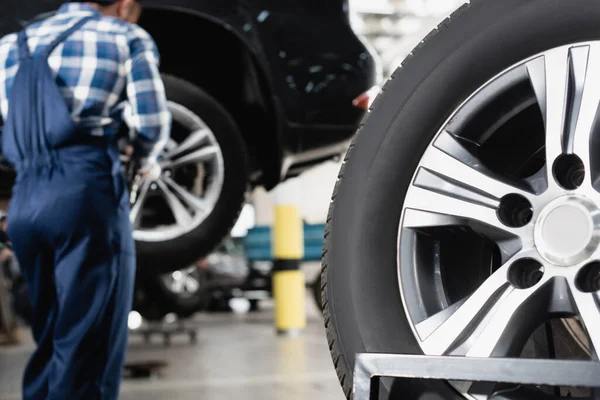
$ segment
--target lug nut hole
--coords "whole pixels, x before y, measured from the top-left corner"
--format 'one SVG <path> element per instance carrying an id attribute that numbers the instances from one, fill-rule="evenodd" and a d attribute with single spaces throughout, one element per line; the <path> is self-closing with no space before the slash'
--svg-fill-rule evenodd
<path id="1" fill-rule="evenodd" d="M 500 201 L 500 205 L 497 211 L 498 219 L 504 224 L 510 227 L 521 227 L 527 225 L 532 220 L 533 214 L 533 209 L 531 203 L 523 196 L 516 194 L 510 194 L 503 197 Z"/>
<path id="2" fill-rule="evenodd" d="M 567 190 L 574 190 L 580 187 L 583 182 L 585 175 L 585 168 L 581 159 L 576 154 L 563 154 L 556 159 L 553 166 L 553 174 L 556 181 L 560 186 Z"/>
<path id="3" fill-rule="evenodd" d="M 509 281 L 518 289 L 527 289 L 532 287 L 539 283 L 544 274 L 544 266 L 536 260 L 527 258 L 525 259 L 521 259 L 513 263 L 509 269 L 508 276 Z"/>
<path id="4" fill-rule="evenodd" d="M 579 272 L 575 280 L 576 286 L 580 291 L 589 293 L 592 292 L 600 291 L 600 262 L 593 262 L 584 266 Z"/>

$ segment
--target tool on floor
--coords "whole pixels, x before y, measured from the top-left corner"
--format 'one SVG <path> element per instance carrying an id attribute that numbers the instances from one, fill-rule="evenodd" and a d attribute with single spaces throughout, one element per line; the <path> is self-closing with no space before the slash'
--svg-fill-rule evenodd
<path id="1" fill-rule="evenodd" d="M 125 371 L 124 378 L 134 379 L 138 379 L 149 378 L 153 376 L 161 376 L 163 371 L 168 367 L 168 363 L 161 361 L 146 361 L 142 362 L 131 362 L 125 364 Z"/>
<path id="2" fill-rule="evenodd" d="M 600 361 L 555 360 L 512 358 L 479 358 L 444 356 L 426 356 L 366 353 L 368 354 L 358 354 L 356 360 L 353 387 L 354 400 L 379 400 L 380 379 L 384 377 L 396 378 L 502 383 L 525 385 L 541 385 L 588 388 L 600 388 Z M 492 395 L 490 400 L 504 400 L 517 398 L 530 399 L 526 394 L 518 398 L 514 392 L 500 391 Z M 424 393 L 410 395 L 418 400 L 447 400 L 427 392 L 427 385 L 423 385 Z M 600 399 L 600 392 L 595 390 L 595 395 L 590 399 Z"/>
<path id="3" fill-rule="evenodd" d="M 298 206 L 300 190 L 298 180 L 294 178 L 286 181 L 275 188 L 275 217 L 273 233 L 273 255 L 274 261 L 272 275 L 273 296 L 275 301 L 275 323 L 278 334 L 287 335 L 295 335 L 301 333 L 306 325 L 305 294 L 305 278 L 303 273 L 299 268 L 304 255 L 303 223 Z"/>

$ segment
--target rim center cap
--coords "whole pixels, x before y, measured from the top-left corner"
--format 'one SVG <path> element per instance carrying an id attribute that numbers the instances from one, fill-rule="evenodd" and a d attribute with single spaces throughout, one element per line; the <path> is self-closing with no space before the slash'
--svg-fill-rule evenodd
<path id="1" fill-rule="evenodd" d="M 559 266 L 570 266 L 584 261 L 594 253 L 600 243 L 600 211 L 590 200 L 576 196 L 567 196 L 556 200 L 544 208 L 537 221 L 534 235 L 536 246 L 543 257 L 552 263 Z"/>
<path id="2" fill-rule="evenodd" d="M 591 237 L 593 226 L 591 218 L 589 214 L 586 210 L 570 204 L 566 204 L 553 209 L 547 216 L 542 225 L 542 236 L 544 241 L 550 250 L 558 255 L 569 256 L 576 254 L 583 250 L 587 245 Z"/>

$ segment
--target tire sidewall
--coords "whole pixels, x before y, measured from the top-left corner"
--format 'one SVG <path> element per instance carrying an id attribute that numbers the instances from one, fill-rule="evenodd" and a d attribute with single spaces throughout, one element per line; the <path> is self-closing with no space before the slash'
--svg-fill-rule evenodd
<path id="1" fill-rule="evenodd" d="M 213 210 L 197 228 L 172 240 L 160 242 L 136 242 L 139 270 L 143 273 L 156 273 L 173 271 L 192 263 L 209 252 L 219 244 L 233 226 L 241 209 L 248 183 L 248 168 L 247 149 L 233 118 L 216 100 L 194 85 L 178 78 L 167 75 L 162 75 L 168 100 L 186 107 L 200 118 L 211 130 L 220 147 L 224 162 L 224 178 L 221 192 Z M 187 256 L 193 248 L 194 257 Z"/>
<path id="2" fill-rule="evenodd" d="M 397 238 L 403 200 L 420 158 L 435 135 L 456 108 L 478 88 L 508 67 L 548 49 L 567 44 L 600 38 L 600 8 L 595 0 L 564 1 L 560 0 L 484 0 L 465 5 L 455 18 L 444 22 L 440 33 L 427 38 L 424 43 L 387 84 L 351 148 L 334 201 L 325 261 L 328 265 L 326 293 L 331 321 L 339 347 L 347 362 L 345 366 L 348 373 L 353 370 L 355 353 L 370 352 L 417 354 L 422 353 L 408 324 L 399 291 L 397 267 Z M 453 399 L 458 396 L 447 385 L 439 383 L 428 387 Z"/>

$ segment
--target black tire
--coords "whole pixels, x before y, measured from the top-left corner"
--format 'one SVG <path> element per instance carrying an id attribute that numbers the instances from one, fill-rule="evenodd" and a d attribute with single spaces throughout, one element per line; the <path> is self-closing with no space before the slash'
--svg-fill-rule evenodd
<path id="1" fill-rule="evenodd" d="M 253 299 L 255 300 L 249 300 L 250 304 L 250 307 L 249 312 L 259 312 L 260 310 L 260 304 L 259 300 Z"/>
<path id="2" fill-rule="evenodd" d="M 234 119 L 216 100 L 194 85 L 182 79 L 168 75 L 162 75 L 168 100 L 181 104 L 198 115 L 212 130 L 220 146 L 223 156 L 225 168 L 223 185 L 220 197 L 213 211 L 196 229 L 175 239 L 161 242 L 136 242 L 139 273 L 156 275 L 177 270 L 193 263 L 213 250 L 228 234 L 236 222 L 245 199 L 245 195 L 248 185 L 248 162 L 247 149 Z"/>
<path id="3" fill-rule="evenodd" d="M 319 310 L 323 311 L 322 290 L 322 278 L 320 273 L 317 277 L 317 278 L 313 284 L 311 285 L 312 287 L 312 291 L 315 302 Z"/>
<path id="4" fill-rule="evenodd" d="M 147 321 L 156 322 L 160 321 L 168 314 L 175 314 L 178 318 L 183 319 L 189 318 L 198 312 L 206 309 L 209 305 L 211 293 L 206 288 L 202 288 L 191 296 L 182 297 L 175 293 L 169 290 L 159 276 L 143 276 L 137 278 L 136 285 L 136 289 L 133 308 Z M 201 284 L 206 281 L 206 273 L 199 269 L 197 278 Z"/>
<path id="5" fill-rule="evenodd" d="M 326 284 L 323 291 L 325 325 L 333 360 L 346 396 L 350 399 L 355 354 L 365 352 L 420 354 L 420 349 L 407 322 L 398 286 L 396 251 L 398 229 L 403 200 L 419 160 L 435 134 L 454 110 L 479 87 L 509 66 L 550 48 L 600 37 L 600 10 L 597 0 L 474 0 L 463 6 L 440 24 L 409 56 L 384 87 L 383 92 L 376 100 L 348 152 L 334 191 L 325 236 L 322 278 Z M 446 399 L 462 398 L 448 384 L 441 382 L 404 381 L 393 398 L 412 399 L 420 398 L 423 392 L 432 392 Z M 389 385 L 382 390 L 389 395 Z"/>
<path id="6" fill-rule="evenodd" d="M 164 299 L 161 297 L 154 296 L 154 291 L 152 285 L 151 276 L 137 276 L 133 305 L 133 310 L 138 312 L 146 321 L 153 322 L 160 322 L 169 312 L 164 303 Z"/>

